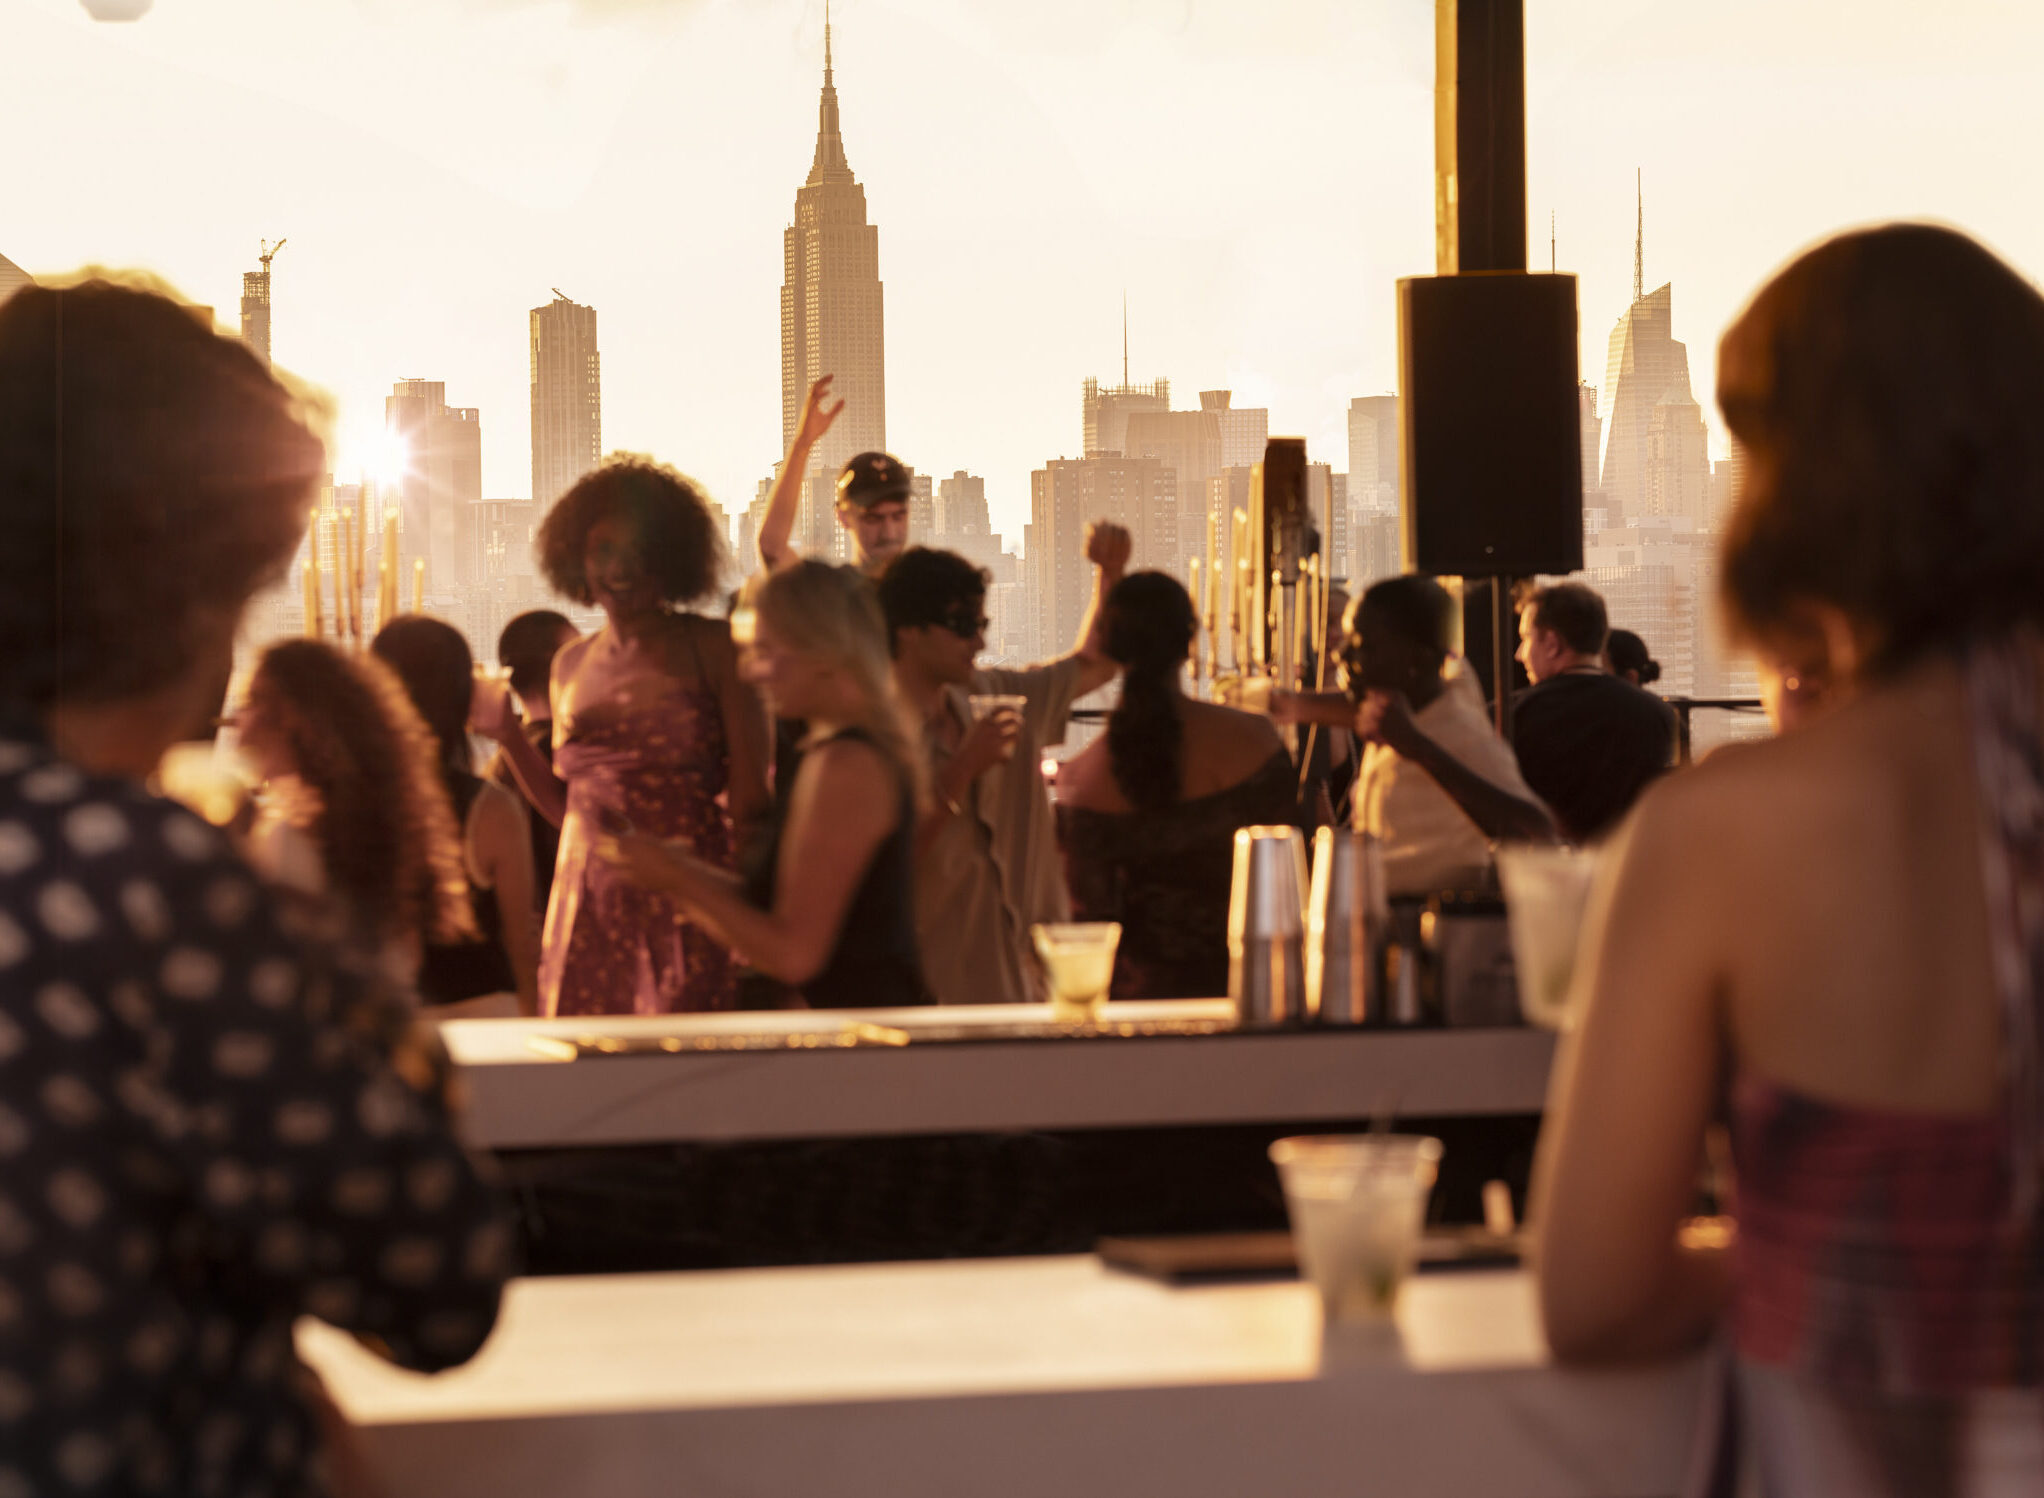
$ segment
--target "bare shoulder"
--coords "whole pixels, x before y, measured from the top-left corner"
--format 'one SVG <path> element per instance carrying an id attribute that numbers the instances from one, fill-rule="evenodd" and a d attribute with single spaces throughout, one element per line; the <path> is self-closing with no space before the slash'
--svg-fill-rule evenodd
<path id="1" fill-rule="evenodd" d="M 824 742 L 804 753 L 801 773 L 812 782 L 815 791 L 837 806 L 854 804 L 839 798 L 850 798 L 884 807 L 891 805 L 886 795 L 898 782 L 898 769 L 882 749 L 861 737 L 841 736 Z"/>
<path id="2" fill-rule="evenodd" d="M 1245 774 L 1285 747 L 1277 727 L 1266 716 L 1216 704 L 1188 700 L 1184 706 L 1184 719 L 1188 741 L 1208 744 L 1212 752 L 1241 767 Z"/>
<path id="3" fill-rule="evenodd" d="M 586 659 L 594 644 L 606 631 L 598 630 L 587 634 L 580 635 L 562 646 L 553 656 L 550 668 L 550 675 L 555 682 L 570 680 Z"/>
<path id="4" fill-rule="evenodd" d="M 478 834 L 524 837 L 528 819 L 524 801 L 521 797 L 497 782 L 485 779 L 482 784 L 470 813 L 470 819 Z"/>

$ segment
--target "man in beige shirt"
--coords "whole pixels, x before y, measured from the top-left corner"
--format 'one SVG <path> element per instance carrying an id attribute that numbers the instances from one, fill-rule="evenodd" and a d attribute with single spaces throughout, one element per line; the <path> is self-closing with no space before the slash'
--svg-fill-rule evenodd
<path id="1" fill-rule="evenodd" d="M 893 648 L 895 682 L 922 727 L 933 781 L 932 810 L 918 830 L 915 881 L 916 920 L 926 980 L 940 1003 L 1038 1002 L 1048 996 L 1029 932 L 1033 923 L 1069 920 L 1053 808 L 1040 769 L 1043 748 L 1062 741 L 1072 702 L 1112 680 L 1117 669 L 1099 648 L 1095 627 L 1101 599 L 1127 568 L 1131 540 L 1121 527 L 1098 522 L 1087 532 L 1087 556 L 1097 569 L 1096 591 L 1076 649 L 1054 661 L 1022 670 L 978 669 L 974 662 L 984 643 L 987 574 L 954 553 L 918 547 L 905 551 L 880 579 L 879 592 Z M 1012 696 L 1021 703 L 974 719 L 973 696 Z"/>
<path id="2" fill-rule="evenodd" d="M 1521 776 L 1512 747 L 1495 733 L 1473 675 L 1449 650 L 1454 602 L 1440 585 L 1423 576 L 1408 575 L 1385 580 L 1369 589 L 1354 610 L 1344 665 L 1352 690 L 1361 693 L 1353 727 L 1365 750 L 1355 795 L 1355 825 L 1381 839 L 1387 888 L 1392 895 L 1420 894 L 1489 881 L 1493 839 L 1553 840 L 1554 820 Z"/>

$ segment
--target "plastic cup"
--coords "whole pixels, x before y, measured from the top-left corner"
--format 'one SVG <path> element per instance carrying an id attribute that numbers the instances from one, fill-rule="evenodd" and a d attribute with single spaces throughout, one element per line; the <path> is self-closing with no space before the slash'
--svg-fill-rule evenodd
<path id="1" fill-rule="evenodd" d="M 1550 1029 L 1561 1029 L 1575 968 L 1581 931 L 1598 862 L 1596 853 L 1543 845 L 1517 844 L 1498 847 L 1496 863 L 1507 907 L 1508 928 L 1517 972 L 1521 1012 L 1528 1023 Z"/>
<path id="2" fill-rule="evenodd" d="M 973 694 L 968 697 L 969 712 L 975 722 L 1004 711 L 1013 713 L 1019 718 L 1027 708 L 1028 698 L 1019 694 Z M 1013 750 L 1012 745 L 1003 759 L 1012 758 Z"/>
<path id="3" fill-rule="evenodd" d="M 1427 1204 L 1442 1150 L 1440 1141 L 1429 1136 L 1386 1134 L 1290 1137 L 1273 1142 L 1268 1151 L 1280 1174 L 1301 1272 L 1317 1289 L 1328 1325 L 1381 1323 L 1389 1319 L 1415 1259 Z"/>
<path id="4" fill-rule="evenodd" d="M 1065 1021 L 1085 1021 L 1096 1016 L 1110 989 L 1121 926 L 1113 922 L 1085 922 L 1077 923 L 1038 923 L 1031 927 L 1033 941 L 1050 981 L 1053 1018 Z"/>

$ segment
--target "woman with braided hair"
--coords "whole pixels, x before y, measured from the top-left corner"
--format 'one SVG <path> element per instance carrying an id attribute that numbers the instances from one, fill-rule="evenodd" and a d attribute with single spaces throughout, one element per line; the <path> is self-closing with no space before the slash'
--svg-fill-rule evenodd
<path id="1" fill-rule="evenodd" d="M 1105 600 L 1104 650 L 1123 670 L 1121 698 L 1103 735 L 1063 765 L 1058 778 L 1060 836 L 1075 919 L 1120 921 L 1123 928 L 1111 993 L 1116 998 L 1202 997 L 1225 993 L 1227 981 L 1226 933 L 1234 832 L 1241 826 L 1294 820 L 1297 772 L 1275 729 L 1265 717 L 1186 698 L 1180 681 L 1197 626 L 1186 589 L 1165 573 L 1144 570 L 1123 578 Z"/>

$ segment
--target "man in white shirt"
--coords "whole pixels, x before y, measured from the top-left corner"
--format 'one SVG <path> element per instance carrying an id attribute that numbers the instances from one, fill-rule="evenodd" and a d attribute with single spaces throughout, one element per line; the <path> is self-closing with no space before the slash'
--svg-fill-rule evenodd
<path id="1" fill-rule="evenodd" d="M 1553 840 L 1554 819 L 1522 779 L 1512 747 L 1495 733 L 1473 673 L 1449 651 L 1454 602 L 1439 583 L 1411 574 L 1383 581 L 1370 588 L 1352 610 L 1343 665 L 1352 691 L 1361 695 L 1353 722 L 1358 741 L 1366 745 L 1355 797 L 1355 826 L 1381 839 L 1387 887 L 1392 895 L 1414 895 L 1490 881 L 1490 842 L 1502 839 Z"/>

